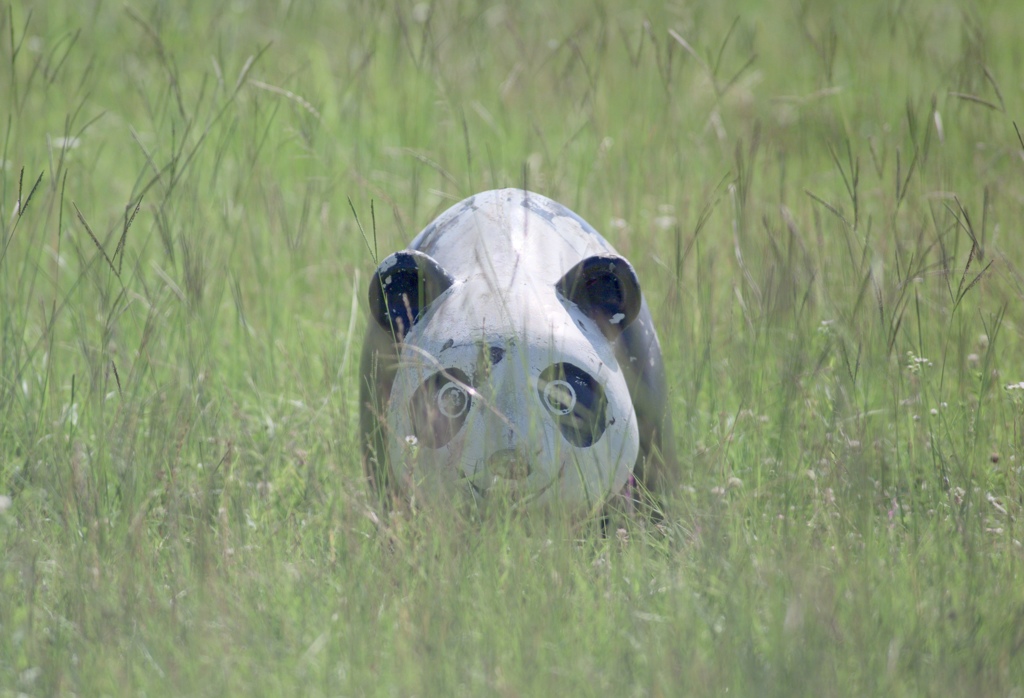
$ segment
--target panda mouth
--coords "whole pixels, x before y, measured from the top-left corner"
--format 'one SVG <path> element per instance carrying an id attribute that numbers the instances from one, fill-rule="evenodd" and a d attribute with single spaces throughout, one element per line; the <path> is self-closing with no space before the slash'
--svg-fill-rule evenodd
<path id="1" fill-rule="evenodd" d="M 567 464 L 563 463 L 559 470 L 543 486 L 536 490 L 527 489 L 522 480 L 510 479 L 497 476 L 487 476 L 486 478 L 492 486 L 482 486 L 477 482 L 481 479 L 467 476 L 464 479 L 468 484 L 475 499 L 479 501 L 487 498 L 490 493 L 493 497 L 494 490 L 499 490 L 509 495 L 517 502 L 528 504 L 544 495 L 557 482 L 561 481 Z"/>

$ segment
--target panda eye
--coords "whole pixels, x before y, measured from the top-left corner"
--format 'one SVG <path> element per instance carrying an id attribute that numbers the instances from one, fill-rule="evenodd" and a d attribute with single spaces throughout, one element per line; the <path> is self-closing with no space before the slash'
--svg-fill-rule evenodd
<path id="1" fill-rule="evenodd" d="M 553 413 L 560 416 L 564 416 L 571 413 L 577 402 L 576 393 L 572 385 L 563 380 L 552 380 L 545 385 L 543 389 L 543 394 L 544 402 L 548 409 Z"/>
<path id="2" fill-rule="evenodd" d="M 467 417 L 472 400 L 470 391 L 465 387 L 469 385 L 469 379 L 462 371 L 452 368 L 435 374 L 426 380 L 415 392 L 410 403 L 413 431 L 419 443 L 428 448 L 440 448 L 447 444 L 461 429 Z"/>
<path id="3" fill-rule="evenodd" d="M 438 409 L 440 413 L 449 419 L 456 419 L 462 416 L 468 408 L 469 402 L 469 396 L 465 390 L 453 382 L 450 381 L 441 387 L 437 394 L 436 400 Z"/>
<path id="4" fill-rule="evenodd" d="M 607 404 L 603 387 L 595 378 L 579 367 L 568 363 L 558 363 L 548 367 L 539 375 L 538 388 L 541 400 L 552 415 L 564 438 L 577 447 L 589 447 L 601 437 L 607 426 L 606 410 Z"/>

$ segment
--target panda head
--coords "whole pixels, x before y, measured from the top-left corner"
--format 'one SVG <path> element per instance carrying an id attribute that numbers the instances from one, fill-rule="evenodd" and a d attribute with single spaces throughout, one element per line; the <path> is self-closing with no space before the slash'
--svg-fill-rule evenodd
<path id="1" fill-rule="evenodd" d="M 613 342 L 639 312 L 641 297 L 638 279 L 626 259 L 613 255 L 588 256 L 566 272 L 555 285 L 525 281 L 500 288 L 486 272 L 455 281 L 431 256 L 409 249 L 390 256 L 379 265 L 370 286 L 370 311 L 376 323 L 395 338 L 398 360 L 386 410 L 388 460 L 397 481 L 416 490 L 445 494 L 464 490 L 479 498 L 503 492 L 520 501 L 566 504 L 573 508 L 594 508 L 625 485 L 637 458 L 640 438 L 627 382 L 614 355 Z"/>

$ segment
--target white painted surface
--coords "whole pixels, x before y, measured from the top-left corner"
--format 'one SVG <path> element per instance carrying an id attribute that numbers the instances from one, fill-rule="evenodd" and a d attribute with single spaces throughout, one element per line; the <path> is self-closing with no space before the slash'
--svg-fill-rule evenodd
<path id="1" fill-rule="evenodd" d="M 590 255 L 615 253 L 598 234 L 584 229 L 575 215 L 544 197 L 517 189 L 481 193 L 445 212 L 409 245 L 433 257 L 456 281 L 431 304 L 405 337 L 387 411 L 390 465 L 401 481 L 421 487 L 458 488 L 472 482 L 470 490 L 479 494 L 498 487 L 537 502 L 557 501 L 592 507 L 624 486 L 637 458 L 640 438 L 629 392 L 611 345 L 593 321 L 556 293 L 555 284 L 574 265 Z M 600 438 L 590 447 L 577 447 L 564 438 L 538 384 L 541 372 L 558 362 L 571 363 L 597 379 L 604 386 L 608 424 Z M 438 372 L 454 368 L 473 378 L 465 422 L 450 441 L 439 448 L 427 448 L 415 438 L 410 402 L 418 388 Z M 459 417 L 458 385 L 446 386 L 445 410 Z M 524 478 L 510 477 L 512 460 L 530 464 L 530 474 Z M 490 348 L 504 351 L 501 360 L 491 366 Z"/>

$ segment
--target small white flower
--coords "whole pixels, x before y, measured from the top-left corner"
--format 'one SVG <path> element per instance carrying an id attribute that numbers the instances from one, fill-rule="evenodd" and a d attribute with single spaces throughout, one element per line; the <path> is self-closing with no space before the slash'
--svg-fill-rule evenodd
<path id="1" fill-rule="evenodd" d="M 70 150 L 76 148 L 80 145 L 80 139 L 76 137 L 58 137 L 54 138 L 50 138 L 49 140 L 52 147 L 58 150 Z"/>
<path id="2" fill-rule="evenodd" d="M 666 215 L 656 217 L 653 221 L 656 227 L 662 230 L 667 230 L 673 227 L 676 223 L 676 219 L 674 216 Z"/>
<path id="3" fill-rule="evenodd" d="M 412 12 L 412 17 L 415 22 L 419 24 L 425 23 L 429 17 L 431 8 L 428 2 L 421 2 L 414 5 Z"/>

